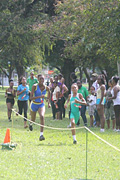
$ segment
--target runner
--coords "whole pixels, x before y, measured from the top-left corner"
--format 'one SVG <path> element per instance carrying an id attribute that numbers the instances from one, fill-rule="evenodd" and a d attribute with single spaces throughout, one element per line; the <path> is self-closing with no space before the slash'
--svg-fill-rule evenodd
<path id="1" fill-rule="evenodd" d="M 22 84 L 19 85 L 17 89 L 18 102 L 19 114 L 22 115 L 22 111 L 24 108 L 24 128 L 25 128 L 29 127 L 27 125 L 27 119 L 26 121 L 27 115 L 28 106 L 29 94 L 29 88 L 27 84 L 26 86 L 26 78 L 24 77 L 22 77 L 21 82 Z"/>
<path id="2" fill-rule="evenodd" d="M 9 122 L 13 121 L 11 120 L 11 116 L 12 110 L 10 109 L 12 109 L 15 102 L 14 98 L 16 97 L 16 91 L 13 87 L 14 83 L 12 79 L 10 80 L 9 81 L 9 87 L 10 88 L 6 89 L 6 93 L 5 93 L 7 108 L 8 118 Z"/>
<path id="3" fill-rule="evenodd" d="M 38 111 L 40 118 L 41 124 L 42 126 L 40 128 L 40 136 L 39 140 L 41 141 L 46 139 L 45 138 L 43 135 L 44 123 L 45 107 L 44 100 L 46 93 L 47 90 L 48 92 L 48 97 L 47 95 L 48 103 L 48 107 L 50 107 L 50 92 L 49 87 L 45 86 L 44 83 L 44 77 L 40 74 L 38 75 L 38 79 L 39 83 L 38 84 L 34 84 L 32 88 L 32 93 L 31 91 L 30 99 L 32 100 L 31 105 L 31 121 L 35 122 L 36 116 L 36 112 Z M 33 129 L 33 126 L 32 125 L 33 123 L 30 123 L 29 126 L 30 131 L 34 130 Z"/>
<path id="4" fill-rule="evenodd" d="M 71 109 L 70 116 L 71 124 L 71 128 L 75 128 L 75 123 L 76 125 L 78 121 L 80 116 L 79 110 L 80 106 L 80 104 L 83 105 L 87 105 L 87 104 L 84 98 L 83 99 L 83 95 L 78 93 L 78 87 L 76 83 L 75 83 L 71 86 L 71 90 L 73 94 L 71 95 L 70 93 L 67 101 L 66 105 L 65 103 L 65 108 L 67 108 L 67 106 L 70 100 Z M 77 144 L 75 129 L 72 129 L 73 143 L 73 144 Z"/>

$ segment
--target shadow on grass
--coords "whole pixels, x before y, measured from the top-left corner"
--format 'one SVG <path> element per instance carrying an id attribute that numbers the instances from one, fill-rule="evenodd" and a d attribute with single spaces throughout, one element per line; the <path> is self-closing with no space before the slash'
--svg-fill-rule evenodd
<path id="1" fill-rule="evenodd" d="M 58 144 L 54 143 L 56 144 L 51 143 L 53 144 L 47 143 L 45 144 L 41 143 L 43 144 L 37 144 L 37 146 L 73 146 L 72 142 L 71 144 L 61 143 L 56 143 Z"/>

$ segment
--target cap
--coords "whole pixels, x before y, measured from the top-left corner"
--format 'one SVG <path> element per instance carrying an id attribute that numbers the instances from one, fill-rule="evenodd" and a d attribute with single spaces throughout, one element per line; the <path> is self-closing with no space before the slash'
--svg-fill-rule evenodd
<path id="1" fill-rule="evenodd" d="M 97 73 L 93 73 L 92 76 L 97 77 L 99 75 Z"/>

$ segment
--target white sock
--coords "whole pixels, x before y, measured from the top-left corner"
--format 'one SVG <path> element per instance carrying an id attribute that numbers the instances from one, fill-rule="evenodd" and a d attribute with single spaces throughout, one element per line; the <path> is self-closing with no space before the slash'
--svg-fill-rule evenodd
<path id="1" fill-rule="evenodd" d="M 40 136 L 44 135 L 43 134 L 43 132 L 40 132 Z"/>
<path id="2" fill-rule="evenodd" d="M 30 123 L 31 127 L 33 124 L 31 121 Z"/>
<path id="3" fill-rule="evenodd" d="M 73 140 L 76 140 L 76 135 L 73 135 Z"/>
<path id="4" fill-rule="evenodd" d="M 100 131 L 102 132 L 106 131 L 105 130 L 101 128 Z"/>

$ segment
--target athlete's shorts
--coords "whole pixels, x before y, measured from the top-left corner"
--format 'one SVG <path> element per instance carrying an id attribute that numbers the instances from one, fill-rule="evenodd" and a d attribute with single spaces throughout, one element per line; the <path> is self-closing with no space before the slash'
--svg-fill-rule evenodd
<path id="1" fill-rule="evenodd" d="M 70 115 L 70 119 L 74 119 L 75 121 L 75 123 L 76 125 L 80 117 L 80 113 L 79 112 L 75 113 L 71 112 Z"/>
<path id="2" fill-rule="evenodd" d="M 38 109 L 43 107 L 44 105 L 44 103 L 39 104 L 35 104 L 32 102 L 30 106 L 31 111 L 35 111 L 34 112 L 38 111 Z"/>
<path id="3" fill-rule="evenodd" d="M 7 98 L 6 101 L 6 103 L 11 103 L 11 105 L 14 105 L 15 101 L 16 100 L 12 99 Z"/>

